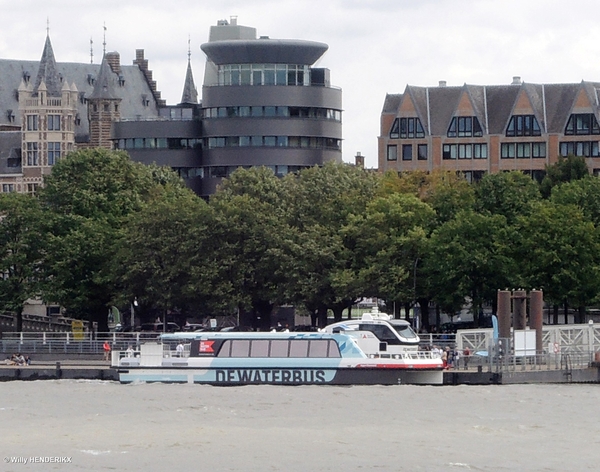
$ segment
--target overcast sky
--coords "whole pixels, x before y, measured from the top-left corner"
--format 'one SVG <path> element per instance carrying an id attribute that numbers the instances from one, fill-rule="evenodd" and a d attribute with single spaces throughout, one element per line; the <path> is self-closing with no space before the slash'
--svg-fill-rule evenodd
<path id="1" fill-rule="evenodd" d="M 107 51 L 119 51 L 123 64 L 131 64 L 138 48 L 144 49 L 160 91 L 169 104 L 177 104 L 181 97 L 187 61 L 188 35 L 191 39 L 192 61 L 195 81 L 200 93 L 205 57 L 199 46 L 208 40 L 209 28 L 219 20 L 237 16 L 239 25 L 256 27 L 258 35 L 266 35 L 272 38 L 313 40 L 327 43 L 330 49 L 316 65 L 330 69 L 332 84 L 343 88 L 343 159 L 350 162 L 357 151 L 366 156 L 367 166 L 376 168 L 380 113 L 386 93 L 402 93 L 407 85 L 436 86 L 441 79 L 451 86 L 469 84 L 487 85 L 508 84 L 515 75 L 530 83 L 565 83 L 600 80 L 600 32 L 597 0 L 365 0 L 80 0 L 54 0 L 50 2 L 35 0 L 0 0 L 2 23 L 0 30 L 0 58 L 39 60 L 45 39 L 47 18 L 56 59 L 60 62 L 90 62 L 90 36 L 93 40 L 94 62 L 99 63 L 102 56 L 103 27 L 106 23 Z"/>

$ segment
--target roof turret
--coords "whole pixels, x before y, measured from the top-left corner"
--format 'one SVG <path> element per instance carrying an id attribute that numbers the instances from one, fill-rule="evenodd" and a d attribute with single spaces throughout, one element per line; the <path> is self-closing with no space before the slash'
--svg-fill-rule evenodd
<path id="1" fill-rule="evenodd" d="M 47 35 L 44 48 L 40 62 L 38 72 L 33 90 L 36 94 L 41 83 L 45 83 L 48 96 L 60 96 L 61 92 L 61 87 L 59 77 L 56 68 L 56 63 L 49 35 Z"/>
<path id="2" fill-rule="evenodd" d="M 181 100 L 181 104 L 198 104 L 198 95 L 196 87 L 194 81 L 192 72 L 191 63 L 190 59 L 188 57 L 188 63 L 183 92 Z"/>
<path id="3" fill-rule="evenodd" d="M 121 99 L 115 92 L 115 78 L 106 56 L 106 54 L 103 58 L 99 72 L 94 85 L 94 89 L 92 93 L 88 98 L 91 99 Z"/>

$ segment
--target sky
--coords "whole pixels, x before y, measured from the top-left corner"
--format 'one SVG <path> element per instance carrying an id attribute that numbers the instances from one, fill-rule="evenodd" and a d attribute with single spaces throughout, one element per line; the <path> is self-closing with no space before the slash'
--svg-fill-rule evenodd
<path id="1" fill-rule="evenodd" d="M 352 163 L 357 152 L 365 156 L 367 167 L 376 167 L 380 115 L 386 94 L 402 93 L 407 85 L 435 87 L 444 79 L 448 86 L 510 84 L 515 75 L 530 83 L 577 83 L 581 81 L 600 81 L 600 29 L 597 22 L 597 0 L 361 0 L 100 0 L 54 0 L 50 2 L 35 0 L 0 0 L 3 21 L 0 30 L 0 58 L 40 60 L 48 25 L 57 62 L 90 62 L 90 37 L 93 41 L 93 61 L 101 62 L 104 24 L 106 28 L 106 50 L 119 52 L 122 64 L 132 64 L 136 49 L 144 49 L 158 87 L 168 104 L 179 103 L 183 88 L 190 39 L 193 74 L 200 94 L 206 59 L 199 46 L 208 40 L 209 28 L 219 20 L 237 16 L 239 25 L 255 27 L 258 34 L 280 39 L 297 39 L 325 42 L 330 48 L 315 66 L 330 68 L 332 85 L 341 87 L 343 92 L 343 160 Z"/>

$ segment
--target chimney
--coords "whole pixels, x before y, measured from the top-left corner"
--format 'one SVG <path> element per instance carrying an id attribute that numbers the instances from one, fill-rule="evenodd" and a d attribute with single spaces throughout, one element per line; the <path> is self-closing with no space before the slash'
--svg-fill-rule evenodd
<path id="1" fill-rule="evenodd" d="M 230 25 L 233 26 L 237 26 L 237 16 L 231 16 L 230 19 Z"/>
<path id="2" fill-rule="evenodd" d="M 521 77 L 519 76 L 513 76 L 513 80 L 511 85 L 521 85 Z"/>
<path id="3" fill-rule="evenodd" d="M 445 87 L 447 86 L 447 82 L 444 80 L 440 80 L 439 83 L 439 87 Z"/>
<path id="4" fill-rule="evenodd" d="M 355 157 L 355 166 L 358 167 L 365 169 L 364 168 L 364 156 L 362 156 L 360 151 L 358 151 Z"/>
<path id="5" fill-rule="evenodd" d="M 120 54 L 117 52 L 108 52 L 107 54 L 106 52 L 106 57 L 107 61 L 110 66 L 113 73 L 119 74 L 121 73 L 120 60 Z"/>

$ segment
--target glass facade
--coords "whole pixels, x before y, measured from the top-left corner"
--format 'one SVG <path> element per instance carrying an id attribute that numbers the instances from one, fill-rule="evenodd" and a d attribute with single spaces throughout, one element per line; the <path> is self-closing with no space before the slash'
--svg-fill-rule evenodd
<path id="1" fill-rule="evenodd" d="M 228 86 L 237 86 L 241 85 L 246 86 L 278 85 L 283 86 L 310 86 L 310 67 L 306 65 L 280 64 L 227 64 L 218 66 L 218 84 Z"/>

